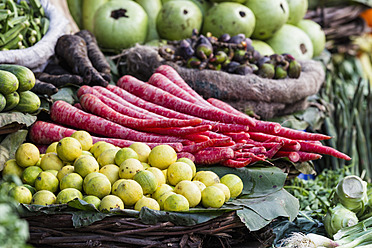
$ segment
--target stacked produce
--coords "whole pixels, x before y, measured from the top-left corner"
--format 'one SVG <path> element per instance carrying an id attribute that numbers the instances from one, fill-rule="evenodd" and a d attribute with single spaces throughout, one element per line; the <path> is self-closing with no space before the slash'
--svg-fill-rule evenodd
<path id="1" fill-rule="evenodd" d="M 3 51 L 5 50 L 22 49 L 32 46 L 40 40 L 47 33 L 49 26 L 49 21 L 44 12 L 44 9 L 38 0 L 23 1 L 3 0 L 0 3 L 1 8 L 0 17 L 0 50 Z"/>
<path id="2" fill-rule="evenodd" d="M 47 149 L 45 154 L 41 154 L 36 146 L 30 143 L 24 143 L 16 151 L 15 158 L 7 161 L 2 176 L 15 175 L 20 177 L 24 184 L 15 186 L 10 190 L 9 194 L 20 203 L 42 205 L 63 204 L 77 198 L 94 205 L 98 209 L 103 212 L 115 209 L 133 208 L 139 212 L 144 205 L 149 209 L 171 211 L 186 211 L 199 205 L 208 208 L 220 208 L 228 199 L 238 197 L 243 189 L 243 182 L 237 175 L 227 174 L 220 178 L 217 174 L 211 171 L 196 171 L 196 165 L 188 158 L 179 158 L 175 150 L 167 145 L 159 145 L 151 149 L 148 145 L 138 142 L 132 144 L 128 147 L 120 148 L 112 144 L 102 141 L 93 144 L 93 138 L 85 131 L 76 131 L 69 136 L 51 144 Z"/>
<path id="3" fill-rule="evenodd" d="M 62 126 L 63 125 L 87 131 L 96 136 L 95 141 L 102 139 L 121 147 L 127 146 L 134 142 L 145 142 L 149 145 L 163 143 L 177 147 L 176 152 L 194 160 L 197 165 L 204 165 L 221 164 L 231 167 L 242 167 L 255 162 L 281 157 L 287 157 L 293 162 L 303 162 L 321 158 L 321 154 L 327 154 L 339 158 L 350 160 L 348 156 L 329 147 L 322 145 L 320 141 L 332 138 L 325 135 L 298 131 L 283 127 L 277 123 L 257 120 L 236 110 L 230 106 L 216 99 L 205 100 L 188 86 L 172 67 L 163 65 L 159 67 L 146 84 L 135 78 L 127 75 L 118 80 L 117 86 L 109 85 L 105 88 L 100 86 L 81 86 L 77 94 L 81 102 L 76 107 L 62 101 L 56 101 L 51 108 L 50 116 L 54 123 L 49 123 L 38 121 L 30 128 L 30 138 L 34 143 L 47 145 L 71 134 L 72 130 Z"/>
<path id="4" fill-rule="evenodd" d="M 0 64 L 0 76 L 1 80 L 0 97 L 0 112 L 11 111 L 16 111 L 26 113 L 33 113 L 37 111 L 41 103 L 39 98 L 36 94 L 32 92 L 34 88 L 35 84 L 35 77 L 32 71 L 25 67 L 17 65 Z"/>

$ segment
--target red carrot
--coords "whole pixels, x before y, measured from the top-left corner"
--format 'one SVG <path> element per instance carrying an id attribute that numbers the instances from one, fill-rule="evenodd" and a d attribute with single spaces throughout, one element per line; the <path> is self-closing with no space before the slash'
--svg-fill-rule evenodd
<path id="1" fill-rule="evenodd" d="M 58 142 L 62 138 L 71 136 L 76 130 L 72 129 L 53 123 L 41 121 L 36 121 L 30 128 L 29 133 L 29 137 L 32 142 L 37 144 L 48 145 L 54 142 Z M 104 141 L 115 145 L 119 147 L 127 147 L 136 141 L 121 139 L 110 138 L 98 137 L 91 135 L 93 140 L 93 144 L 99 141 Z M 180 152 L 183 147 L 182 143 L 161 143 L 143 142 L 150 146 L 150 148 L 163 144 L 167 144 L 174 148 L 176 152 Z"/>
<path id="2" fill-rule="evenodd" d="M 256 160 L 257 161 L 259 160 L 264 161 L 265 159 L 265 157 L 261 156 L 257 156 L 256 154 L 249 152 L 239 152 L 235 151 L 234 156 L 234 158 L 251 158 Z"/>
<path id="3" fill-rule="evenodd" d="M 153 103 L 142 99 L 117 86 L 109 85 L 106 88 L 118 96 L 133 104 L 139 107 L 147 110 L 162 116 L 170 118 L 185 119 L 193 119 L 196 117 L 178 112 L 173 110 Z M 222 123 L 214 121 L 208 120 L 203 119 L 202 125 L 213 125 L 213 131 L 225 132 L 229 132 L 248 131 L 248 126 L 239 124 L 232 124 Z M 100 88 L 96 87 L 97 91 Z"/>
<path id="4" fill-rule="evenodd" d="M 242 152 L 250 152 L 256 154 L 265 154 L 267 151 L 265 147 L 261 146 L 257 147 L 255 147 L 242 149 Z"/>
<path id="5" fill-rule="evenodd" d="M 210 98 L 206 100 L 208 102 L 214 106 L 220 109 L 230 113 L 238 115 L 242 115 L 246 116 L 247 115 L 239 111 L 227 103 L 225 103 L 225 102 L 215 98 Z"/>
<path id="6" fill-rule="evenodd" d="M 189 86 L 178 73 L 175 69 L 167 65 L 160 65 L 155 71 L 156 73 L 160 73 L 162 74 L 169 79 L 175 84 L 177 85 L 196 99 L 202 104 L 206 106 L 211 106 L 211 104 L 209 103 L 200 95 Z"/>
<path id="7" fill-rule="evenodd" d="M 215 141 L 213 145 L 213 147 L 227 147 L 232 146 L 236 144 L 235 142 L 231 140 L 232 139 L 228 137 L 226 138 L 216 138 L 214 139 Z"/>
<path id="8" fill-rule="evenodd" d="M 278 123 L 273 122 L 263 121 L 256 120 L 256 124 L 254 127 L 250 127 L 249 131 L 254 132 L 259 132 L 268 134 L 272 134 L 277 135 L 277 134 L 280 130 L 282 128 L 280 124 Z"/>
<path id="9" fill-rule="evenodd" d="M 83 109 L 80 103 L 75 103 L 73 106 L 81 110 L 83 110 Z"/>
<path id="10" fill-rule="evenodd" d="M 317 153 L 329 155 L 334 156 L 334 157 L 346 160 L 351 160 L 351 158 L 347 155 L 331 147 L 321 145 L 317 145 L 312 143 L 301 141 L 299 141 L 301 147 L 300 151 L 313 153 Z"/>
<path id="11" fill-rule="evenodd" d="M 276 135 L 283 137 L 289 138 L 295 140 L 324 140 L 331 139 L 331 137 L 326 135 L 315 133 L 311 133 L 303 131 L 300 131 L 284 127 L 282 127 Z"/>
<path id="12" fill-rule="evenodd" d="M 220 121 L 225 123 L 242 124 L 252 126 L 256 125 L 254 119 L 247 116 L 247 117 L 238 116 L 224 112 L 215 108 L 207 108 L 196 104 L 190 103 L 171 94 L 156 87 L 149 84 L 143 82 L 129 75 L 125 75 L 118 80 L 117 85 L 144 99 L 158 104 L 165 107 L 173 109 L 180 112 L 203 118 L 216 121 Z"/>
<path id="13" fill-rule="evenodd" d="M 208 165 L 217 164 L 223 161 L 228 159 L 232 159 L 234 156 L 234 152 L 233 150 L 229 148 L 218 149 L 214 148 L 216 149 L 204 149 L 198 152 L 194 153 L 195 159 L 195 163 L 199 165 Z"/>
<path id="14" fill-rule="evenodd" d="M 227 167 L 238 168 L 242 168 L 247 166 L 248 165 L 252 162 L 252 158 L 247 158 L 243 160 L 240 160 L 230 159 L 223 161 L 222 160 L 222 165 L 223 165 Z"/>
<path id="15" fill-rule="evenodd" d="M 159 115 L 150 111 L 146 110 L 131 103 L 121 98 L 115 94 L 103 87 L 99 86 L 94 86 L 93 89 L 95 90 L 103 96 L 104 96 L 109 99 L 114 100 L 114 101 L 119 103 L 124 106 L 131 109 L 149 116 L 154 118 L 158 118 L 160 119 L 165 118 L 161 115 Z"/>
<path id="16" fill-rule="evenodd" d="M 294 145 L 298 142 L 297 141 L 286 138 L 264 133 L 258 132 L 248 132 L 252 140 L 263 142 L 282 142 L 285 144 Z"/>
<path id="17" fill-rule="evenodd" d="M 249 134 L 245 132 L 231 132 L 227 133 L 225 133 L 223 134 L 230 137 L 235 141 L 242 140 L 246 140 L 250 138 Z"/>
<path id="18" fill-rule="evenodd" d="M 85 112 L 74 107 L 66 102 L 58 100 L 52 106 L 50 112 L 51 119 L 56 122 L 66 125 L 85 130 L 89 132 L 109 137 L 127 139 L 135 141 L 146 142 L 180 142 L 185 141 L 185 139 L 169 136 L 163 136 L 142 132 L 136 131 L 132 129 L 127 128 L 115 123 L 94 115 Z"/>
<path id="19" fill-rule="evenodd" d="M 85 85 L 80 87 L 77 93 L 78 98 L 79 98 L 84 94 L 92 94 L 99 98 L 101 101 L 116 111 L 122 114 L 137 118 L 146 119 L 152 119 L 156 118 L 159 119 L 163 119 L 164 117 L 140 108 L 123 100 L 120 102 L 116 101 L 111 98 L 105 96 L 100 93 L 95 89 L 89 86 Z"/>
<path id="20" fill-rule="evenodd" d="M 270 159 L 273 158 L 276 153 L 283 147 L 284 143 L 282 142 L 280 143 L 279 143 L 271 148 L 271 149 L 266 152 L 265 156 Z"/>
<path id="21" fill-rule="evenodd" d="M 184 135 L 183 138 L 185 138 L 185 139 L 193 141 L 197 143 L 200 142 L 204 142 L 209 140 L 211 139 L 207 136 L 196 133 L 192 134 Z"/>
<path id="22" fill-rule="evenodd" d="M 200 119 L 189 120 L 169 119 L 142 119 L 130 117 L 119 113 L 109 107 L 105 104 L 97 97 L 91 94 L 85 94 L 80 97 L 80 102 L 84 109 L 90 112 L 106 119 L 124 126 L 129 127 L 135 129 L 143 127 L 174 127 L 193 126 L 201 123 Z"/>
<path id="23" fill-rule="evenodd" d="M 296 152 L 282 151 L 278 151 L 274 156 L 274 158 L 278 158 L 287 157 L 291 162 L 295 162 L 294 163 L 299 161 L 300 157 L 300 155 Z"/>
<path id="24" fill-rule="evenodd" d="M 149 78 L 148 83 L 165 91 L 186 101 L 197 104 L 200 104 L 200 101 L 195 98 L 188 93 L 188 92 L 184 90 L 165 76 L 159 73 L 155 73 Z"/>
<path id="25" fill-rule="evenodd" d="M 195 160 L 195 156 L 192 154 L 188 152 L 178 152 L 177 155 L 177 159 L 182 158 L 187 158 L 194 162 Z"/>
<path id="26" fill-rule="evenodd" d="M 249 140 L 246 140 L 247 144 L 252 144 L 256 146 L 261 146 L 267 149 L 270 149 L 274 146 L 278 144 L 278 142 L 264 142 L 256 141 L 251 139 L 247 139 Z M 281 149 L 281 150 L 286 151 L 299 151 L 301 147 L 299 143 L 297 142 L 293 144 L 284 144 L 284 145 Z"/>
<path id="27" fill-rule="evenodd" d="M 163 134 L 168 135 L 180 137 L 191 134 L 200 133 L 210 130 L 211 130 L 212 126 L 210 125 L 199 125 L 201 126 L 183 127 L 179 127 L 159 128 L 138 128 L 142 131 L 143 131 L 151 133 Z"/>
<path id="28" fill-rule="evenodd" d="M 305 162 L 307 161 L 320 159 L 322 156 L 320 154 L 304 152 L 299 151 L 297 152 L 299 156 L 299 162 Z"/>

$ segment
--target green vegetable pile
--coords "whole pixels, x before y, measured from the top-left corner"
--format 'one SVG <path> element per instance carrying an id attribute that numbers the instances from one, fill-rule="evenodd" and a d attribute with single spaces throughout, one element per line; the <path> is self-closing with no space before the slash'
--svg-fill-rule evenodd
<path id="1" fill-rule="evenodd" d="M 15 185 L 21 184 L 20 178 L 15 177 L 7 177 L 0 181 L 0 239 L 1 247 L 6 247 L 4 248 L 13 247 L 25 248 L 30 247 L 26 243 L 29 237 L 29 233 L 28 224 L 25 220 L 20 219 L 18 214 L 16 208 L 18 204 L 15 200 L 8 195 L 9 189 Z"/>
<path id="2" fill-rule="evenodd" d="M 31 46 L 38 42 L 47 33 L 49 26 L 49 20 L 45 15 L 44 9 L 38 0 L 30 0 L 29 2 L 22 0 L 18 3 L 13 0 L 0 0 L 0 49 L 1 51 L 26 48 Z"/>

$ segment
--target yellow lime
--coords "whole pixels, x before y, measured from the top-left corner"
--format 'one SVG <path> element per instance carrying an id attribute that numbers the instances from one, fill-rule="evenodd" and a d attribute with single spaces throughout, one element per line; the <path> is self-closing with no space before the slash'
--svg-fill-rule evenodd
<path id="1" fill-rule="evenodd" d="M 83 150 L 82 153 L 82 155 L 86 155 L 93 156 L 94 157 L 92 153 L 88 151 Z"/>
<path id="2" fill-rule="evenodd" d="M 40 157 L 38 161 L 35 165 L 36 166 L 40 167 L 42 157 L 46 154 L 40 154 Z"/>
<path id="3" fill-rule="evenodd" d="M 143 166 L 139 160 L 137 159 L 131 158 L 126 160 L 120 164 L 119 177 L 125 179 L 132 179 L 136 173 L 143 170 Z"/>
<path id="4" fill-rule="evenodd" d="M 73 165 L 74 167 L 74 171 L 81 175 L 83 178 L 90 173 L 99 171 L 99 165 L 95 158 L 91 156 L 87 155 L 82 155 L 76 159 Z"/>
<path id="5" fill-rule="evenodd" d="M 182 195 L 178 194 L 173 194 L 166 198 L 166 199 L 164 202 L 164 211 L 173 211 L 177 212 L 182 211 L 188 211 L 189 209 L 189 203 L 187 199 Z"/>
<path id="6" fill-rule="evenodd" d="M 89 173 L 83 180 L 83 189 L 85 188 L 87 183 L 91 178 L 96 177 L 105 177 L 105 175 L 101 173 L 97 172 L 91 172 L 93 173 Z"/>
<path id="7" fill-rule="evenodd" d="M 9 195 L 14 198 L 17 202 L 25 204 L 30 204 L 32 199 L 32 194 L 30 190 L 27 187 L 23 186 L 15 186 L 10 190 Z"/>
<path id="8" fill-rule="evenodd" d="M 166 184 L 161 184 L 163 185 L 158 186 L 156 190 L 153 192 L 152 197 L 153 198 L 156 200 L 158 200 L 160 196 L 166 192 L 174 191 L 173 190 L 173 189 L 170 185 Z"/>
<path id="9" fill-rule="evenodd" d="M 169 181 L 167 175 L 167 169 L 163 170 L 162 171 L 162 172 L 165 178 L 167 184 L 169 184 Z"/>
<path id="10" fill-rule="evenodd" d="M 185 180 L 180 182 L 175 186 L 174 191 L 175 193 L 183 195 L 188 201 L 189 203 L 189 207 L 194 207 L 198 205 L 200 203 L 201 199 L 201 192 L 198 186 L 192 182 L 190 181 Z"/>
<path id="11" fill-rule="evenodd" d="M 116 195 L 117 195 L 117 188 L 121 182 L 125 181 L 126 180 L 128 179 L 119 179 L 112 184 L 111 194 Z"/>
<path id="12" fill-rule="evenodd" d="M 89 150 L 90 153 L 94 154 L 94 152 L 100 144 L 105 143 L 107 142 L 104 141 L 99 141 L 93 144 L 93 145 Z"/>
<path id="13" fill-rule="evenodd" d="M 118 166 L 114 164 L 109 164 L 104 166 L 98 171 L 103 174 L 110 180 L 111 184 L 112 184 L 119 179 L 119 170 L 120 170 Z"/>
<path id="14" fill-rule="evenodd" d="M 32 186 L 28 184 L 23 184 L 23 186 L 29 189 L 33 196 L 36 192 L 36 189 Z"/>
<path id="15" fill-rule="evenodd" d="M 157 187 L 158 186 L 159 186 L 166 183 L 166 180 L 164 175 L 162 171 L 162 170 L 159 169 L 155 167 L 150 167 L 145 170 L 152 172 L 156 178 L 158 183 Z"/>
<path id="16" fill-rule="evenodd" d="M 115 158 L 115 163 L 120 166 L 124 161 L 130 158 L 137 159 L 139 158 L 138 154 L 133 149 L 128 147 L 123 147 L 125 148 L 122 148 L 116 153 Z"/>
<path id="17" fill-rule="evenodd" d="M 18 165 L 22 167 L 27 167 L 36 165 L 40 158 L 40 154 L 39 150 L 34 144 L 30 143 L 22 143 L 17 149 L 15 155 L 15 159 Z"/>
<path id="18" fill-rule="evenodd" d="M 40 163 L 40 167 L 44 170 L 59 170 L 64 166 L 64 162 L 58 157 L 57 153 L 50 152 L 52 153 L 47 153 L 41 158 Z"/>
<path id="19" fill-rule="evenodd" d="M 74 188 L 78 190 L 78 191 L 82 191 L 83 187 L 83 178 L 77 173 L 70 173 L 66 175 L 65 175 L 60 182 L 60 189 L 62 190 L 68 188 Z"/>
<path id="20" fill-rule="evenodd" d="M 193 179 L 195 181 L 200 181 L 207 187 L 220 182 L 219 176 L 215 173 L 211 171 L 198 171 L 195 175 Z"/>
<path id="21" fill-rule="evenodd" d="M 177 193 L 173 192 L 173 189 L 172 191 L 168 191 L 159 196 L 157 200 L 159 204 L 161 210 L 164 210 L 164 203 L 167 198 L 171 195 L 175 194 Z"/>
<path id="22" fill-rule="evenodd" d="M 192 172 L 193 174 L 191 167 L 187 164 L 183 162 L 175 162 L 168 167 L 167 172 L 167 178 L 169 182 L 169 184 L 174 185 L 174 186 L 181 181 L 186 180 L 192 181 Z"/>
<path id="23" fill-rule="evenodd" d="M 155 199 L 143 196 L 140 200 L 138 200 L 134 207 L 135 210 L 140 211 L 142 207 L 146 207 L 150 209 L 156 210 L 160 210 L 160 207 L 158 203 Z"/>
<path id="24" fill-rule="evenodd" d="M 98 209 L 99 206 L 101 201 L 98 197 L 91 195 L 87 195 L 83 197 L 83 200 L 89 204 L 92 204 L 93 205 Z"/>
<path id="25" fill-rule="evenodd" d="M 57 141 L 52 143 L 47 147 L 47 148 L 45 152 L 45 154 L 52 152 L 55 153 L 57 152 L 56 149 L 58 143 Z"/>
<path id="26" fill-rule="evenodd" d="M 137 181 L 141 186 L 143 190 L 143 194 L 152 194 L 156 189 L 158 185 L 158 182 L 156 176 L 150 171 L 146 170 L 142 170 L 142 171 L 137 172 L 133 178 L 133 180 Z"/>
<path id="27" fill-rule="evenodd" d="M 97 145 L 97 146 L 94 150 L 94 152 L 91 152 L 96 159 L 98 158 L 100 154 L 106 150 L 110 149 L 117 148 L 116 146 L 110 143 L 104 142 Z"/>
<path id="28" fill-rule="evenodd" d="M 130 145 L 129 148 L 133 149 L 138 155 L 138 159 L 142 162 L 146 162 L 147 164 L 149 153 L 150 155 L 151 149 L 147 144 L 139 142 L 135 142 Z"/>
<path id="29" fill-rule="evenodd" d="M 56 149 L 57 153 L 61 160 L 68 162 L 72 162 L 81 155 L 82 151 L 82 147 L 80 143 L 77 139 L 70 137 L 65 137 L 60 140 L 57 145 Z"/>
<path id="30" fill-rule="evenodd" d="M 24 168 L 18 165 L 15 159 L 10 159 L 5 162 L 4 167 L 2 173 L 2 175 L 3 177 L 7 175 L 15 175 L 19 177 L 21 177 L 23 172 Z"/>
<path id="31" fill-rule="evenodd" d="M 151 166 L 156 167 L 162 170 L 167 168 L 177 160 L 177 155 L 176 151 L 170 146 L 168 145 L 158 145 L 152 149 L 148 157 L 148 162 Z"/>
<path id="32" fill-rule="evenodd" d="M 215 186 L 207 186 L 201 193 L 201 201 L 203 206 L 207 208 L 210 207 L 215 208 L 219 208 L 224 204 L 225 200 L 225 195 L 223 191 L 219 188 Z"/>
<path id="33" fill-rule="evenodd" d="M 58 170 L 57 177 L 60 182 L 64 176 L 70 173 L 74 172 L 74 167 L 71 165 L 67 165 L 63 166 L 59 171 Z"/>
<path id="34" fill-rule="evenodd" d="M 99 211 L 104 212 L 109 212 L 114 209 L 124 209 L 124 204 L 122 200 L 117 196 L 113 195 L 108 195 L 104 197 L 103 197 L 99 206 Z"/>
<path id="35" fill-rule="evenodd" d="M 230 191 L 230 197 L 233 199 L 237 197 L 242 193 L 243 187 L 243 182 L 240 177 L 234 174 L 225 174 L 221 179 L 221 183 L 225 184 L 229 189 Z"/>
<path id="36" fill-rule="evenodd" d="M 59 182 L 56 176 L 49 172 L 43 171 L 41 172 L 40 172 L 35 181 L 35 189 L 38 191 L 43 190 L 47 190 L 53 193 L 57 192 L 59 184 Z"/>
<path id="37" fill-rule="evenodd" d="M 143 192 L 142 188 L 140 184 L 134 180 L 130 179 L 126 180 L 125 180 L 119 184 L 116 191 L 116 195 L 121 198 L 124 203 L 125 206 L 131 206 L 135 205 L 137 201 L 143 197 Z"/>
<path id="38" fill-rule="evenodd" d="M 108 164 L 115 164 L 115 156 L 118 151 L 118 149 L 116 146 L 115 148 L 111 148 L 104 151 L 98 156 L 97 161 L 99 164 L 100 168 Z"/>
<path id="39" fill-rule="evenodd" d="M 144 169 L 150 168 L 151 167 L 148 163 L 142 162 L 140 163 L 142 164 Z"/>
<path id="40" fill-rule="evenodd" d="M 55 203 L 56 201 L 56 196 L 51 192 L 47 190 L 39 190 L 41 191 L 37 191 L 33 196 L 31 202 L 31 204 L 40 205 L 51 205 Z"/>
<path id="41" fill-rule="evenodd" d="M 92 137 L 87 131 L 81 130 L 77 130 L 79 131 L 76 131 L 70 136 L 76 139 L 81 143 L 82 149 L 82 150 L 87 151 L 89 151 L 92 146 L 93 146 L 93 142 Z"/>
<path id="42" fill-rule="evenodd" d="M 222 190 L 225 196 L 225 202 L 227 202 L 230 198 L 230 191 L 228 187 L 224 184 L 220 183 L 216 183 L 216 184 L 211 185 L 214 186 L 215 186 Z"/>
<path id="43" fill-rule="evenodd" d="M 75 199 L 82 199 L 83 197 L 82 193 L 78 190 L 75 188 L 64 188 L 66 189 L 62 189 L 57 195 L 56 200 L 56 204 L 64 204 Z"/>
<path id="44" fill-rule="evenodd" d="M 111 183 L 107 177 L 102 174 L 102 176 L 98 176 L 90 178 L 83 186 L 85 193 L 89 195 L 94 195 L 101 199 L 105 196 L 110 194 L 111 192 Z"/>
<path id="45" fill-rule="evenodd" d="M 35 184 L 35 181 L 40 172 L 42 172 L 42 170 L 40 167 L 36 166 L 31 166 L 26 168 L 25 168 L 22 174 L 21 178 L 23 183 L 28 184 L 32 186 L 36 185 Z"/>
<path id="46" fill-rule="evenodd" d="M 49 172 L 52 173 L 56 178 L 58 174 L 58 171 L 56 170 L 46 170 L 44 171 Z"/>
<path id="47" fill-rule="evenodd" d="M 200 181 L 192 181 L 193 183 L 197 185 L 201 192 L 207 187 L 204 185 L 205 184 Z"/>
<path id="48" fill-rule="evenodd" d="M 177 162 L 183 162 L 188 164 L 191 168 L 193 173 L 192 177 L 194 177 L 196 173 L 196 167 L 194 163 L 191 159 L 183 157 L 184 158 L 181 158 L 177 159 Z"/>

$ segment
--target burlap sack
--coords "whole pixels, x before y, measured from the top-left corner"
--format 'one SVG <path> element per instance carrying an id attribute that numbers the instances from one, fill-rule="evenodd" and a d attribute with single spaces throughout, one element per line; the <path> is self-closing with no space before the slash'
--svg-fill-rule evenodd
<path id="1" fill-rule="evenodd" d="M 158 66 L 162 64 L 167 64 L 175 68 L 184 80 L 196 91 L 206 99 L 211 97 L 220 99 L 230 104 L 241 111 L 253 110 L 258 115 L 265 119 L 287 114 L 306 109 L 308 105 L 307 97 L 316 94 L 319 90 L 325 78 L 325 72 L 321 63 L 313 60 L 301 61 L 302 69 L 301 76 L 297 79 L 286 79 L 278 80 L 261 78 L 254 74 L 245 76 L 227 73 L 221 71 L 190 69 L 179 66 L 172 62 L 166 61 L 159 56 L 157 48 L 137 45 L 125 52 L 128 74 L 132 75 L 144 81 L 148 79 Z"/>
<path id="2" fill-rule="evenodd" d="M 49 18 L 50 24 L 48 31 L 42 38 L 41 40 L 31 47 L 24 49 L 18 49 L 0 52 L 0 63 L 16 64 L 25 66 L 33 70 L 42 70 L 44 66 L 48 60 L 54 53 L 54 48 L 57 41 L 59 37 L 66 33 L 69 21 L 65 17 L 61 11 L 60 11 L 53 5 L 47 0 L 39 0 L 44 8 L 46 16 Z"/>

